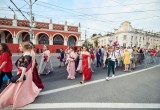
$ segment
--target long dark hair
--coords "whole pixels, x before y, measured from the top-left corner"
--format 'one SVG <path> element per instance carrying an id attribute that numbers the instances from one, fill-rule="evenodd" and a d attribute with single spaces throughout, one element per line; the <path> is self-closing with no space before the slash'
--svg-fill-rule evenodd
<path id="1" fill-rule="evenodd" d="M 2 47 L 1 55 L 3 52 L 8 52 L 11 57 L 12 55 L 12 54 L 7 44 L 3 43 L 0 44 Z"/>

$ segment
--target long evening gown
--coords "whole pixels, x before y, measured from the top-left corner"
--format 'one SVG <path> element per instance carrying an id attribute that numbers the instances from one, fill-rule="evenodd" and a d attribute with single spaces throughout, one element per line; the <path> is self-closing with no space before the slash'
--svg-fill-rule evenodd
<path id="1" fill-rule="evenodd" d="M 38 74 L 37 65 L 38 65 L 36 61 L 34 68 L 33 69 L 33 81 L 39 89 L 44 89 L 44 86 L 40 77 Z"/>
<path id="2" fill-rule="evenodd" d="M 41 74 L 48 74 L 53 71 L 53 69 L 52 64 L 50 58 L 48 62 L 47 63 L 48 56 L 44 54 L 46 53 L 43 53 L 43 55 L 42 55 L 39 67 L 38 73 Z"/>
<path id="3" fill-rule="evenodd" d="M 85 54 L 82 54 L 82 73 L 84 76 L 85 80 L 90 80 L 92 76 L 91 71 L 91 69 L 89 67 L 89 61 L 88 60 L 90 56 Z"/>
<path id="4" fill-rule="evenodd" d="M 68 66 L 67 64 L 67 69 L 68 75 L 67 79 L 75 79 L 75 73 L 76 75 L 75 68 L 75 64 L 76 54 L 74 53 L 70 53 L 69 55 L 69 59 L 73 59 L 75 61 L 69 61 Z"/>
<path id="5" fill-rule="evenodd" d="M 26 73 L 25 71 L 26 80 L 21 82 L 14 83 L 10 83 L 2 92 L 0 95 L 0 108 L 7 107 L 5 106 L 13 105 L 13 109 L 22 107 L 33 102 L 38 95 L 41 89 L 38 88 L 33 81 L 32 76 L 32 71 L 31 66 L 32 62 L 31 61 L 32 57 L 28 55 L 24 55 L 26 56 L 23 56 L 18 59 L 18 63 L 19 67 L 24 67 L 27 68 Z M 17 72 L 17 75 L 20 75 L 21 73 L 21 72 L 20 68 L 19 68 Z"/>

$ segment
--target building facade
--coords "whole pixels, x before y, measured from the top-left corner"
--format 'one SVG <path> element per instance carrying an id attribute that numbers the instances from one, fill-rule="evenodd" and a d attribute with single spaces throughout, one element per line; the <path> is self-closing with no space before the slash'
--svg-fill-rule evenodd
<path id="1" fill-rule="evenodd" d="M 145 31 L 141 29 L 135 29 L 132 27 L 130 22 L 126 21 L 122 23 L 118 29 L 114 29 L 114 32 L 103 36 L 97 36 L 93 37 L 88 40 L 89 41 L 95 46 L 94 43 L 95 39 L 96 40 L 98 41 L 98 45 L 100 46 L 104 46 L 108 44 L 110 45 L 114 44 L 112 43 L 116 41 L 118 42 L 120 46 L 128 47 L 128 46 L 132 47 L 135 46 L 143 48 L 149 49 L 153 48 L 160 49 L 160 33 L 156 33 Z"/>
<path id="2" fill-rule="evenodd" d="M 132 47 L 135 46 L 143 48 L 143 47 L 147 49 L 154 48 L 160 49 L 160 33 L 158 33 L 148 32 L 141 29 L 135 29 L 132 27 L 130 22 L 126 21 L 122 23 L 119 28 L 114 30 L 114 33 L 113 37 L 114 41 L 119 41 L 117 42 L 121 45 L 120 46 L 128 47 L 128 46 Z"/>
<path id="3" fill-rule="evenodd" d="M 67 25 L 67 23 L 66 21 L 64 25 L 60 24 L 56 24 L 52 23 L 52 20 L 50 20 L 50 23 L 38 22 L 34 21 L 34 25 L 32 29 L 33 31 L 33 38 L 32 42 L 37 46 L 39 46 L 45 44 L 49 45 L 51 48 L 51 46 L 57 48 L 66 48 L 69 46 L 79 46 L 80 44 L 79 42 L 81 38 L 80 25 L 79 23 L 79 26 L 73 26 Z M 29 41 L 30 39 L 29 31 L 30 29 L 29 21 L 23 20 L 17 20 L 15 14 L 13 19 L 1 18 L 0 19 L 0 43 L 6 43 L 9 45 L 16 45 L 20 43 L 25 41 Z"/>
<path id="4" fill-rule="evenodd" d="M 94 45 L 92 46 L 95 47 L 96 45 L 95 41 L 96 42 L 98 42 L 98 46 L 104 46 L 111 45 L 111 43 L 112 43 L 114 39 L 113 40 L 112 34 L 107 34 L 103 36 L 99 35 L 93 37 L 89 39 L 87 39 L 88 41 L 89 42 Z"/>

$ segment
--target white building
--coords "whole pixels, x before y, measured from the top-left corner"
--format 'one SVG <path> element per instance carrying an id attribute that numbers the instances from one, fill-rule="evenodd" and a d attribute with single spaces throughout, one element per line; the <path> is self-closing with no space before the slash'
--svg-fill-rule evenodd
<path id="1" fill-rule="evenodd" d="M 129 47 L 127 46 L 133 47 L 133 46 L 148 48 L 160 48 L 160 33 L 155 33 L 144 31 L 141 29 L 135 29 L 132 27 L 130 22 L 126 21 L 122 23 L 119 28 L 114 30 L 114 34 L 113 37 L 114 41 L 118 41 L 121 47 L 122 46 Z"/>
<path id="2" fill-rule="evenodd" d="M 114 35 L 112 34 L 107 34 L 103 36 L 99 35 L 89 38 L 91 39 L 87 39 L 90 43 L 93 44 L 93 47 L 97 46 L 95 44 L 96 40 L 98 42 L 98 46 L 104 46 L 111 45 L 113 41 L 114 40 L 112 36 Z"/>
<path id="3" fill-rule="evenodd" d="M 108 44 L 111 45 L 114 41 L 118 41 L 119 45 L 122 46 L 126 47 L 130 46 L 131 47 L 135 46 L 143 48 L 142 47 L 149 49 L 150 48 L 155 48 L 160 49 L 160 33 L 154 33 L 145 31 L 141 29 L 135 29 L 132 27 L 130 22 L 126 21 L 122 23 L 118 29 L 115 29 L 113 33 L 102 36 L 96 36 L 89 39 L 88 41 L 94 45 L 92 46 L 95 46 L 94 43 L 97 39 L 98 43 L 99 46 L 104 46 Z"/>

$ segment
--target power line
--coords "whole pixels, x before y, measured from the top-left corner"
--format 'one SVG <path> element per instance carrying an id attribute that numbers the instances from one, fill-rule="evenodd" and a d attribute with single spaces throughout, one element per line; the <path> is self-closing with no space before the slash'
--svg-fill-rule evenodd
<path id="1" fill-rule="evenodd" d="M 15 14 L 15 11 L 9 6 L 8 8 Z"/>
<path id="2" fill-rule="evenodd" d="M 74 10 L 81 10 L 90 9 L 94 9 L 99 8 L 97 9 L 101 8 L 112 7 L 122 6 L 120 5 L 107 5 L 109 6 L 97 7 L 93 7 L 85 8 L 81 8 L 71 9 Z M 144 3 L 130 4 L 123 5 L 126 6 L 139 5 L 150 4 L 148 5 L 153 4 L 160 3 L 160 2 L 146 2 L 148 3 Z"/>
<path id="3" fill-rule="evenodd" d="M 76 14 L 78 13 L 82 15 L 80 16 L 84 15 L 88 17 L 92 17 L 92 19 L 99 20 L 102 22 L 107 22 L 105 21 L 113 22 L 109 20 L 104 19 L 106 20 L 104 20 L 102 19 L 91 15 L 79 12 L 66 8 L 52 4 L 47 3 L 42 1 L 39 1 L 39 2 L 50 5 L 51 6 L 52 6 L 66 10 L 67 10 L 73 13 L 73 11 L 75 15 Z"/>
<path id="4" fill-rule="evenodd" d="M 115 0 L 112 0 L 115 2 L 122 5 L 122 6 L 126 6 L 126 4 L 124 4 Z M 143 11 L 141 10 L 140 10 L 134 7 L 135 8 L 132 7 L 130 7 L 128 8 L 135 9 L 138 11 Z M 151 14 L 154 16 L 156 15 Z"/>
<path id="5" fill-rule="evenodd" d="M 22 16 L 28 20 L 29 21 L 25 15 L 23 13 L 15 4 L 12 0 L 10 0 L 12 3 L 22 15 Z"/>
<path id="6" fill-rule="evenodd" d="M 87 19 L 96 20 L 96 21 L 100 21 L 100 22 L 107 22 L 103 20 L 100 20 L 100 19 L 94 19 L 94 17 L 91 18 L 89 16 L 87 16 Z M 52 7 L 44 6 L 44 5 L 39 4 L 40 6 L 46 7 L 51 9 L 56 9 Z M 76 14 L 72 12 L 69 12 L 65 10 L 59 10 L 64 12 L 64 11 L 68 13 L 71 13 L 71 14 Z M 80 15 L 78 14 L 78 16 L 80 16 L 83 19 L 83 15 Z M 76 13 L 77 14 L 77 13 Z"/>
<path id="7" fill-rule="evenodd" d="M 137 13 L 146 12 L 155 11 L 159 11 L 160 9 L 155 9 L 157 10 L 143 10 L 135 11 L 123 12 L 112 13 L 108 13 L 98 14 L 91 14 L 94 15 L 102 15 L 113 14 L 117 14 L 130 13 Z"/>
<path id="8" fill-rule="evenodd" d="M 151 17 L 146 17 L 134 19 L 128 19 L 128 21 L 132 21 L 145 20 L 153 18 L 159 18 L 160 16 L 155 16 Z M 54 17 L 50 16 L 46 16 L 38 14 L 34 14 L 34 15 L 39 17 L 42 18 L 52 19 Z M 77 18 L 71 18 L 74 19 L 78 19 L 89 20 L 93 20 L 95 19 L 87 18 L 83 18 L 79 17 Z M 118 21 L 112 21 L 115 22 L 123 22 L 125 20 L 120 20 Z M 22 11 L 23 12 L 28 14 L 30 12 Z M 1 10 L 9 11 L 11 10 L 7 10 L 3 9 Z M 15 10 L 13 11 L 17 11 L 19 10 Z M 59 18 L 60 18 L 60 17 L 59 16 Z M 63 16 L 63 18 L 64 18 L 64 17 Z M 70 17 L 69 16 L 69 18 L 70 18 Z"/>
<path id="9" fill-rule="evenodd" d="M 97 13 L 97 14 L 96 13 L 92 14 L 87 14 L 86 16 L 91 15 L 89 16 L 94 15 L 101 15 L 113 14 L 117 14 L 130 13 L 137 13 L 141 12 L 139 13 L 144 12 L 157 11 L 159 11 L 160 9 L 156 9 L 154 10 L 140 10 L 142 11 L 138 10 L 140 11 L 135 11 L 123 12 L 119 12 L 113 13 L 115 12 L 109 13 L 105 13 L 101 14 Z M 76 15 L 79 16 L 83 16 L 85 15 Z M 46 11 L 41 11 L 44 12 L 48 12 Z M 60 16 L 59 14 L 58 16 Z M 2 10 L 3 10 L 3 9 L 2 8 Z M 55 16 L 55 15 L 54 14 L 54 16 Z"/>
<path id="10" fill-rule="evenodd" d="M 27 2 L 25 3 L 29 5 L 29 3 L 25 0 L 23 1 Z"/>

